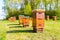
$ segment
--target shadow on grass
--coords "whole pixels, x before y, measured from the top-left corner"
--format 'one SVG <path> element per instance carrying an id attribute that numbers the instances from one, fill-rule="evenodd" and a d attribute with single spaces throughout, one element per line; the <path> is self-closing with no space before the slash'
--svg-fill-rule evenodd
<path id="1" fill-rule="evenodd" d="M 7 33 L 34 33 L 33 30 L 13 30 L 11 31 L 7 31 Z"/>
<path id="2" fill-rule="evenodd" d="M 8 26 L 11 25 L 20 25 L 18 24 L 8 24 Z"/>
<path id="3" fill-rule="evenodd" d="M 23 28 L 23 26 L 11 26 L 13 27 L 8 27 L 11 28 Z"/>

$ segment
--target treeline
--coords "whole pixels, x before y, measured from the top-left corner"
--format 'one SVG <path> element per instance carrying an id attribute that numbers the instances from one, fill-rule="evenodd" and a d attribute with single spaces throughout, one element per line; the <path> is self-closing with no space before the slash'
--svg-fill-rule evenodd
<path id="1" fill-rule="evenodd" d="M 45 15 L 49 15 L 51 19 L 53 15 L 54 16 L 57 16 L 57 19 L 60 19 L 60 0 L 6 0 L 5 3 L 6 3 L 5 8 L 7 11 L 7 18 L 13 16 L 19 17 L 17 16 L 19 15 L 23 15 L 32 16 L 32 10 L 37 9 L 44 9 L 45 11 Z"/>

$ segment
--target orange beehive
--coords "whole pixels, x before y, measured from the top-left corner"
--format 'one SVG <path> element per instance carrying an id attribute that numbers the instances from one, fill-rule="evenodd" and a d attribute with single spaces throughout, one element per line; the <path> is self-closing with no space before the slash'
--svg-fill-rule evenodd
<path id="1" fill-rule="evenodd" d="M 11 21 L 11 18 L 8 18 L 9 21 Z"/>
<path id="2" fill-rule="evenodd" d="M 9 21 L 15 22 L 13 21 L 16 21 L 16 17 L 11 17 L 10 16 Z"/>
<path id="3" fill-rule="evenodd" d="M 23 23 L 24 28 L 25 27 L 30 25 L 29 24 L 30 18 L 27 16 L 28 17 L 24 16 Z"/>
<path id="4" fill-rule="evenodd" d="M 53 20 L 56 21 L 56 16 L 53 16 Z"/>
<path id="5" fill-rule="evenodd" d="M 36 32 L 41 31 L 42 33 L 44 26 L 44 19 L 45 17 L 44 12 L 46 11 L 42 10 L 33 10 L 33 22 L 32 20 L 33 26 L 33 30 Z"/>
<path id="6" fill-rule="evenodd" d="M 23 24 L 23 15 L 19 15 L 19 24 Z"/>
<path id="7" fill-rule="evenodd" d="M 29 17 L 30 20 L 32 20 L 32 17 Z"/>
<path id="8" fill-rule="evenodd" d="M 49 15 L 47 15 L 46 18 L 46 20 L 49 20 Z"/>
<path id="9" fill-rule="evenodd" d="M 12 20 L 15 21 L 16 21 L 16 17 L 13 17 Z"/>

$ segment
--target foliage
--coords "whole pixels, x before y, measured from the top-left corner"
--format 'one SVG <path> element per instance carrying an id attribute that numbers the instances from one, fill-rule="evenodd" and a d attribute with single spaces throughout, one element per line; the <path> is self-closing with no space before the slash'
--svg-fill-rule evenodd
<path id="1" fill-rule="evenodd" d="M 4 22 L 0 21 L 0 40 L 6 40 L 6 27 Z M 3 24 L 4 24 L 4 25 L 3 26 Z"/>
<path id="2" fill-rule="evenodd" d="M 34 9 L 38 9 L 39 7 L 42 7 L 40 8 L 41 10 L 42 8 L 45 9 L 45 14 L 50 16 L 51 19 L 53 15 L 56 15 L 57 17 L 59 17 L 58 20 L 60 17 L 59 16 L 60 15 L 60 12 L 59 11 L 60 11 L 60 6 L 59 6 L 60 4 L 59 3 L 60 3 L 60 0 L 13 0 L 13 1 L 12 0 L 6 0 L 6 8 L 8 10 L 8 16 L 15 15 L 16 16 L 15 14 L 17 14 L 17 17 L 18 15 L 24 14 L 24 15 L 28 15 L 31 16 L 32 10 L 34 10 Z M 17 9 L 18 6 L 19 6 L 20 8 Z M 18 5 L 17 7 L 16 5 Z M 13 12 L 12 12 L 13 9 Z M 19 4 L 19 5 L 18 4 Z M 41 5 L 40 5 L 41 4 Z M 41 5 L 42 5 L 42 6 Z M 18 13 L 18 14 L 17 13 Z"/>
<path id="3" fill-rule="evenodd" d="M 31 6 L 28 4 L 26 4 L 24 10 L 24 14 L 27 15 L 31 15 L 32 9 L 31 11 Z"/>

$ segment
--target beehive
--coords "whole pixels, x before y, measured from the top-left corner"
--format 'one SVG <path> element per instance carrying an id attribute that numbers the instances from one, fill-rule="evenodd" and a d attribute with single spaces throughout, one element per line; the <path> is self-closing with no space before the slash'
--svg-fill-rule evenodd
<path id="1" fill-rule="evenodd" d="M 11 18 L 8 18 L 9 21 L 11 21 Z"/>
<path id="2" fill-rule="evenodd" d="M 33 11 L 32 15 L 33 19 L 32 21 L 33 25 L 33 30 L 36 32 L 42 32 L 44 27 L 44 23 L 45 13 L 44 15 L 45 10 L 33 10 L 32 13 Z"/>
<path id="3" fill-rule="evenodd" d="M 30 18 L 28 16 L 24 16 L 23 23 L 23 27 L 29 26 L 29 24 Z"/>
<path id="4" fill-rule="evenodd" d="M 19 24 L 23 24 L 23 15 L 19 15 Z"/>
<path id="5" fill-rule="evenodd" d="M 15 22 L 16 21 L 16 17 L 10 17 L 8 20 L 12 22 Z"/>
<path id="6" fill-rule="evenodd" d="M 56 21 L 56 16 L 53 16 L 53 20 Z"/>
<path id="7" fill-rule="evenodd" d="M 12 21 L 16 21 L 16 17 L 11 18 L 14 20 Z"/>
<path id="8" fill-rule="evenodd" d="M 46 20 L 49 20 L 49 15 L 47 15 L 46 18 Z"/>

